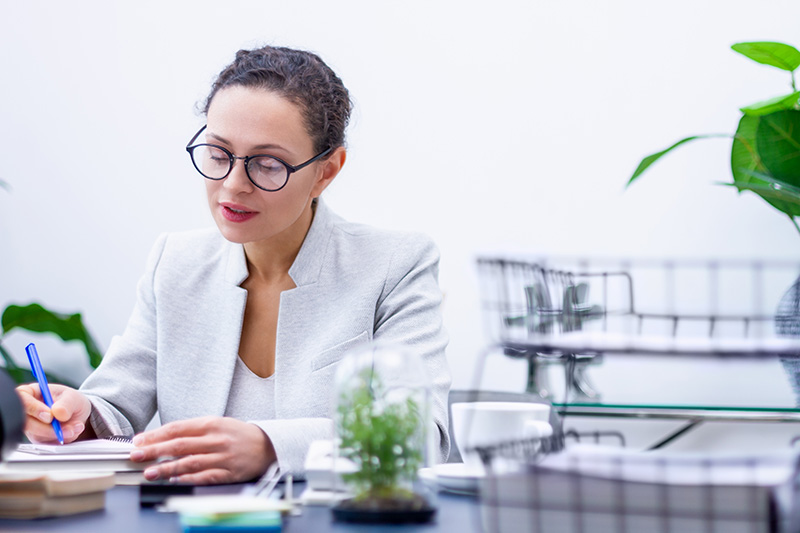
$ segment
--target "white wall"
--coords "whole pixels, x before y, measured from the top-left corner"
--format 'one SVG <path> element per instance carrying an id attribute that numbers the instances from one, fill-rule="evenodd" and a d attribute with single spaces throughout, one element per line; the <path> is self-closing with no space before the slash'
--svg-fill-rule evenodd
<path id="1" fill-rule="evenodd" d="M 729 179 L 728 140 L 708 140 L 682 148 L 626 193 L 622 187 L 641 158 L 689 134 L 735 131 L 740 106 L 788 91 L 788 75 L 752 63 L 728 49 L 737 40 L 780 40 L 800 46 L 798 1 L 620 1 L 364 1 L 20 2 L 5 0 L 0 5 L 0 178 L 12 184 L 11 192 L 0 191 L 0 305 L 36 300 L 61 311 L 81 311 L 103 348 L 124 328 L 148 250 L 158 233 L 211 225 L 201 181 L 182 148 L 203 121 L 192 108 L 206 93 L 213 77 L 239 48 L 271 43 L 316 50 L 342 77 L 356 101 L 346 168 L 326 195 L 329 203 L 344 217 L 390 228 L 422 230 L 435 238 L 442 252 L 440 281 L 446 296 L 444 314 L 452 339 L 448 354 L 457 388 L 470 384 L 478 350 L 487 342 L 481 331 L 474 258 L 482 250 L 521 250 L 552 254 L 667 256 L 799 257 L 800 238 L 788 222 L 755 197 L 712 184 Z M 496 357 L 484 381 L 488 387 L 519 388 L 524 381 L 521 367 Z M 82 377 L 89 369 L 74 363 L 81 350 L 54 345 L 40 351 L 63 353 L 60 362 L 45 363 Z M 15 333 L 6 341 L 18 354 L 30 336 Z"/>

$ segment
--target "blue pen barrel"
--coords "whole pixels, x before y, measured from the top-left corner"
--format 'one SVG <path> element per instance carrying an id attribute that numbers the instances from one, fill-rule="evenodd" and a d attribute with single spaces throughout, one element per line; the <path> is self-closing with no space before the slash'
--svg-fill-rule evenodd
<path id="1" fill-rule="evenodd" d="M 49 387 L 38 353 L 34 344 L 31 343 L 26 346 L 26 351 L 32 372 L 38 383 L 43 400 L 48 407 L 52 407 L 53 401 Z M 56 437 L 62 445 L 64 442 L 63 435 L 60 422 L 53 417 L 51 423 L 54 429 Z"/>

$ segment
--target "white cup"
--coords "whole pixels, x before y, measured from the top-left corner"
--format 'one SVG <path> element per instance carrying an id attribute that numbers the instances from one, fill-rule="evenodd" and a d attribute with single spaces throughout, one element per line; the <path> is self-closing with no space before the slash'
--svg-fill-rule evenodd
<path id="1" fill-rule="evenodd" d="M 549 423 L 550 409 L 549 404 L 518 402 L 459 402 L 451 405 L 453 429 L 455 442 L 465 463 L 474 467 L 482 466 L 477 453 L 465 451 L 476 446 L 490 446 L 506 442 L 538 437 L 546 437 L 552 435 L 552 428 Z"/>

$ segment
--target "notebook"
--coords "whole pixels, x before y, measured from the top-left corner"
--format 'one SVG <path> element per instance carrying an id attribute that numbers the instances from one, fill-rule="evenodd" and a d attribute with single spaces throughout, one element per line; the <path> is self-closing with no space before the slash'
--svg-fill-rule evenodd
<path id="1" fill-rule="evenodd" d="M 7 457 L 0 472 L 11 472 L 15 471 L 36 472 L 68 471 L 77 472 L 117 472 L 117 484 L 137 484 L 144 480 L 142 473 L 152 462 L 134 462 L 129 459 L 130 452 L 134 447 L 130 439 L 115 439 L 99 439 L 76 442 L 62 445 L 56 444 L 22 444 Z"/>

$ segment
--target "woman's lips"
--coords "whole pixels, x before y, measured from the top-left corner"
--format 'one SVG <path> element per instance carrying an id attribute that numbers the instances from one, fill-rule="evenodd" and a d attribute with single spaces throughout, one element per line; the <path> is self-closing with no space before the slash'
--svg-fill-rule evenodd
<path id="1" fill-rule="evenodd" d="M 243 206 L 234 204 L 222 203 L 220 205 L 221 213 L 226 220 L 233 222 L 244 222 L 256 216 L 258 213 L 254 211 L 249 211 Z"/>

